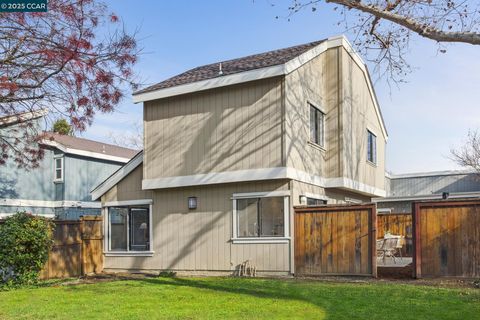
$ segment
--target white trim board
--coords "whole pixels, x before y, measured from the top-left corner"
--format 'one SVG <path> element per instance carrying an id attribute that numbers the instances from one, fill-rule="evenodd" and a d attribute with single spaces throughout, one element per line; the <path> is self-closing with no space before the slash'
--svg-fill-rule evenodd
<path id="1" fill-rule="evenodd" d="M 141 164 L 143 163 L 143 151 L 141 151 L 133 158 L 130 161 L 115 172 L 113 174 L 91 191 L 92 200 L 96 200 L 100 198 L 104 194 L 110 190 L 113 187 Z"/>
<path id="2" fill-rule="evenodd" d="M 30 207 L 56 208 L 67 208 L 71 207 L 76 208 L 101 208 L 101 203 L 99 202 L 69 201 L 71 200 L 59 201 L 48 201 L 40 200 L 18 199 L 0 199 L 0 206 Z"/>
<path id="3" fill-rule="evenodd" d="M 440 171 L 424 172 L 410 173 L 400 174 L 396 174 L 386 173 L 385 176 L 390 179 L 416 178 L 426 177 L 439 176 L 461 175 L 477 174 L 475 173 L 478 173 L 474 170 L 447 170 L 445 171 Z"/>
<path id="4" fill-rule="evenodd" d="M 431 200 L 435 200 L 442 199 L 442 194 L 432 194 L 430 195 L 422 195 L 404 196 L 394 197 L 376 198 L 372 198 L 372 202 L 378 203 L 381 202 L 395 202 L 410 201 Z M 448 199 L 474 198 L 480 198 L 480 192 L 466 192 L 462 193 L 449 193 Z"/>
<path id="5" fill-rule="evenodd" d="M 105 202 L 103 205 L 103 207 L 122 206 L 126 206 L 145 205 L 149 205 L 153 204 L 153 200 L 151 199 L 140 199 L 138 200 L 133 200 L 117 201 Z"/>
<path id="6" fill-rule="evenodd" d="M 55 214 L 49 214 L 35 213 L 31 213 L 32 215 L 37 216 L 49 218 L 51 218 L 51 219 L 55 218 Z M 13 212 L 11 213 L 0 213 L 0 219 L 6 218 L 13 215 L 17 213 L 18 212 Z"/>
<path id="7" fill-rule="evenodd" d="M 325 178 L 289 167 L 274 167 L 270 168 L 254 169 L 202 174 L 151 179 L 144 179 L 142 182 L 142 189 L 147 190 L 168 188 L 192 186 L 206 185 L 226 183 L 254 181 L 284 179 L 291 179 L 326 188 L 334 188 L 352 190 L 359 193 L 370 196 L 385 197 L 386 191 L 345 177 L 335 178 Z"/>
<path id="8" fill-rule="evenodd" d="M 240 193 L 235 193 L 232 195 L 232 199 L 243 199 L 254 198 L 275 197 L 281 197 L 290 196 L 290 190 L 275 190 L 277 191 L 264 192 L 260 192 Z"/>
<path id="9" fill-rule="evenodd" d="M 274 167 L 272 168 L 252 169 L 222 172 L 218 172 L 185 176 L 179 176 L 151 179 L 142 179 L 142 189 L 146 190 L 176 187 L 180 187 L 216 184 L 236 182 L 281 179 L 287 179 L 285 167 Z"/>
<path id="10" fill-rule="evenodd" d="M 381 115 L 377 99 L 369 76 L 365 64 L 360 56 L 353 48 L 347 39 L 343 34 L 339 36 L 331 37 L 309 50 L 287 62 L 279 65 L 227 75 L 205 80 L 157 90 L 133 95 L 133 102 L 137 103 L 159 99 L 184 94 L 248 82 L 249 81 L 264 79 L 288 74 L 299 68 L 319 55 L 331 48 L 340 47 L 344 47 L 354 61 L 360 68 L 364 74 L 370 94 L 374 103 L 375 111 L 378 119 L 381 125 L 382 132 L 386 141 L 388 136 L 383 119 Z"/>
<path id="11" fill-rule="evenodd" d="M 41 141 L 41 144 L 47 145 L 58 149 L 63 152 L 67 154 L 71 154 L 76 155 L 92 158 L 96 158 L 98 159 L 111 161 L 123 163 L 126 163 L 131 160 L 128 158 L 120 157 L 116 156 L 108 155 L 101 153 L 94 152 L 65 147 L 65 146 L 55 141 L 45 139 Z"/>

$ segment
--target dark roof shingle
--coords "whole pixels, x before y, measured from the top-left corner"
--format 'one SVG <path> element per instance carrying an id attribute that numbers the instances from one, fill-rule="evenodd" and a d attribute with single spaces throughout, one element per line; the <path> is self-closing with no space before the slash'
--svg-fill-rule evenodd
<path id="1" fill-rule="evenodd" d="M 321 40 L 309 43 L 286 48 L 248 56 L 236 59 L 218 62 L 194 68 L 185 72 L 153 85 L 138 91 L 133 94 L 136 95 L 153 91 L 177 86 L 190 83 L 243 72 L 283 64 L 309 50 L 326 40 Z M 219 73 L 220 63 L 222 68 L 222 74 Z"/>

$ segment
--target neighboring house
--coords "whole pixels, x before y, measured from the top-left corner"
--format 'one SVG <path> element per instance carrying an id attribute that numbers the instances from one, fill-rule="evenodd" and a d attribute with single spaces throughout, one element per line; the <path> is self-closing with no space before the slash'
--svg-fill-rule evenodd
<path id="1" fill-rule="evenodd" d="M 379 212 L 388 213 L 412 213 L 412 202 L 417 201 L 443 199 L 443 197 L 451 199 L 468 198 L 476 198 L 480 197 L 480 178 L 479 174 L 473 171 L 439 171 L 435 172 L 428 172 L 405 174 L 386 174 L 387 197 L 373 199 L 377 204 Z"/>
<path id="2" fill-rule="evenodd" d="M 105 270 L 172 270 L 230 272 L 248 259 L 262 272 L 287 274 L 294 273 L 293 206 L 309 204 L 329 204 L 370 202 L 372 197 L 385 196 L 385 148 L 387 134 L 372 84 L 365 65 L 343 36 L 199 67 L 135 93 L 133 101 L 144 104 L 144 151 L 92 191 L 93 200 L 101 199 L 105 218 Z"/>
<path id="3" fill-rule="evenodd" d="M 12 214 L 18 211 L 25 211 L 49 217 L 56 217 L 60 219 L 77 219 L 82 215 L 96 215 L 101 213 L 101 204 L 91 200 L 90 192 L 92 188 L 105 179 L 133 157 L 138 151 L 80 138 L 52 133 L 47 133 L 47 137 L 42 143 L 45 153 L 44 159 L 40 161 L 38 168 L 27 170 L 18 167 L 12 159 L 5 164 L 0 166 L 0 217 Z M 20 121 L 39 121 L 46 113 L 38 114 Z M 9 125 L 16 125 L 12 121 Z"/>

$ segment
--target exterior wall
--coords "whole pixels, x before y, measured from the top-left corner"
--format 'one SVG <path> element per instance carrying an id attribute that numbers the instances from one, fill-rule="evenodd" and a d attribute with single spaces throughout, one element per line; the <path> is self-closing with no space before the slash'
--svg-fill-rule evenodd
<path id="1" fill-rule="evenodd" d="M 285 78 L 285 145 L 287 166 L 312 174 L 328 178 L 341 176 L 340 165 L 340 157 L 341 149 L 339 145 L 340 138 L 339 121 L 338 88 L 337 49 L 329 49 L 328 51 L 320 55 L 301 67 L 289 74 Z M 310 115 L 309 102 L 313 104 L 326 114 L 325 125 L 325 148 L 321 149 L 310 143 Z"/>
<path id="2" fill-rule="evenodd" d="M 367 78 L 360 68 L 343 48 L 332 48 L 286 76 L 285 80 L 286 154 L 287 166 L 325 178 L 333 178 L 344 177 L 376 188 L 385 191 L 385 145 L 386 141 L 381 129 L 381 124 L 376 114 L 372 97 L 367 85 Z M 326 114 L 325 123 L 325 147 L 321 148 L 309 142 L 310 138 L 309 109 L 310 102 Z M 377 165 L 373 165 L 367 162 L 367 128 L 377 135 Z"/>
<path id="3" fill-rule="evenodd" d="M 377 202 L 377 208 L 380 209 L 390 209 L 392 214 L 403 213 L 412 213 L 412 201 L 396 201 L 394 202 Z"/>
<path id="4" fill-rule="evenodd" d="M 233 271 L 238 265 L 246 260 L 250 260 L 260 271 L 281 272 L 288 272 L 290 268 L 290 243 L 262 244 L 235 244 L 231 243 L 232 231 L 232 202 L 231 198 L 233 193 L 283 190 L 288 190 L 288 181 L 268 181 L 256 183 L 240 183 L 182 188 L 174 188 L 150 191 L 141 191 L 142 166 L 140 166 L 102 197 L 102 202 L 142 199 L 153 199 L 153 249 L 155 253 L 152 257 L 138 257 L 105 256 L 105 269 L 136 270 Z M 188 196 L 196 196 L 198 200 L 198 206 L 196 210 L 188 210 L 187 201 Z"/>
<path id="5" fill-rule="evenodd" d="M 53 150 L 47 149 L 43 160 L 39 163 L 39 167 L 28 171 L 17 167 L 13 160 L 8 160 L 5 165 L 0 166 L 0 199 L 23 199 L 36 200 L 55 201 L 55 186 L 53 182 L 54 177 L 53 168 Z"/>
<path id="6" fill-rule="evenodd" d="M 433 173 L 430 175 L 414 174 L 403 177 L 387 177 L 388 187 L 387 197 L 407 197 L 441 195 L 444 191 L 451 194 L 460 193 L 480 192 L 480 179 L 476 173 L 450 173 L 446 174 L 438 173 Z M 378 208 L 383 208 L 390 209 L 392 213 L 412 213 L 412 201 L 400 199 L 397 201 L 384 201 L 378 200 L 377 204 Z"/>
<path id="7" fill-rule="evenodd" d="M 326 197 L 327 204 L 344 204 L 356 202 L 371 202 L 371 198 L 352 192 L 344 190 L 336 189 L 327 189 L 317 186 L 293 180 L 291 183 L 292 194 L 292 198 L 293 206 L 301 205 L 300 200 L 301 195 L 309 194 L 322 196 Z"/>
<path id="8" fill-rule="evenodd" d="M 385 152 L 386 138 L 383 134 L 381 127 L 381 123 L 376 113 L 373 98 L 367 84 L 367 76 L 356 63 L 346 50 L 343 48 L 339 49 L 341 63 L 340 67 L 343 80 L 341 86 L 342 101 L 341 122 L 341 130 L 343 139 L 342 146 L 342 160 L 343 176 L 380 189 L 385 190 Z M 376 135 L 377 149 L 377 165 L 367 162 L 367 129 Z"/>
<path id="9" fill-rule="evenodd" d="M 90 192 L 93 188 L 119 168 L 123 164 L 97 159 L 87 158 L 68 154 L 64 154 L 64 183 L 54 183 L 54 156 L 61 153 L 58 149 L 46 148 L 44 159 L 39 163 L 39 167 L 28 171 L 17 167 L 14 161 L 9 160 L 6 164 L 0 167 L 0 217 L 20 211 L 24 211 L 47 216 L 55 216 L 59 219 L 77 219 L 83 215 L 101 215 L 101 209 L 84 207 L 61 207 L 61 201 L 76 201 L 91 202 Z M 44 206 L 32 205 L 22 206 L 2 205 L 2 199 L 15 200 L 37 200 L 51 202 Z"/>
<path id="10" fill-rule="evenodd" d="M 124 164 L 98 159 L 87 158 L 68 154 L 65 154 L 64 163 L 65 168 L 64 170 L 65 174 L 64 181 L 64 194 L 62 200 L 91 201 L 90 191 L 107 178 Z"/>
<path id="11" fill-rule="evenodd" d="M 144 130 L 145 134 L 144 179 L 178 176 L 184 176 L 205 173 L 275 167 L 282 166 L 282 144 L 281 140 L 282 118 L 281 108 L 282 94 L 280 78 L 271 78 L 223 88 L 147 102 L 144 105 Z"/>
<path id="12" fill-rule="evenodd" d="M 390 178 L 390 191 L 388 195 L 392 197 L 408 196 L 423 195 L 440 194 L 444 192 L 454 193 L 457 192 L 476 192 L 480 191 L 480 179 L 478 175 L 473 173 L 468 174 L 458 174 L 440 175 L 424 176 L 400 178 Z"/>

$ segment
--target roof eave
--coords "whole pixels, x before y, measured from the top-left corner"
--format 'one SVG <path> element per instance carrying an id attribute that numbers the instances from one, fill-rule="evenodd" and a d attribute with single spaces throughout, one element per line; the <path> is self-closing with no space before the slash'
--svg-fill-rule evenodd
<path id="1" fill-rule="evenodd" d="M 173 96 L 216 88 L 237 84 L 243 83 L 256 80 L 270 78 L 286 74 L 285 73 L 283 64 L 270 67 L 262 68 L 220 77 L 186 84 L 139 94 L 133 95 L 133 102 L 137 103 L 149 101 Z"/>
<path id="2" fill-rule="evenodd" d="M 127 163 L 121 167 L 106 179 L 93 189 L 90 193 L 93 201 L 95 201 L 99 199 L 113 187 L 126 177 L 127 175 L 135 169 L 141 164 L 143 163 L 143 151 L 141 151 L 136 155 Z"/>
<path id="3" fill-rule="evenodd" d="M 129 158 L 121 157 L 90 151 L 78 149 L 70 148 L 64 145 L 53 140 L 45 139 L 41 141 L 41 144 L 49 146 L 56 148 L 66 154 L 71 154 L 85 157 L 98 159 L 115 162 L 123 163 L 127 163 L 131 159 Z"/>
<path id="4" fill-rule="evenodd" d="M 321 54 L 331 48 L 340 47 L 344 47 L 365 74 L 366 81 L 374 103 L 376 114 L 381 125 L 382 132 L 386 142 L 388 139 L 388 135 L 385 124 L 372 83 L 365 64 L 363 60 L 353 48 L 347 38 L 343 35 L 332 37 L 283 64 L 252 70 L 191 83 L 137 94 L 133 94 L 133 102 L 138 103 L 206 90 L 263 79 L 286 75 L 292 72 Z"/>

